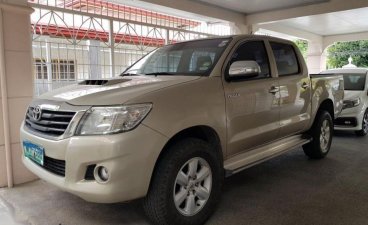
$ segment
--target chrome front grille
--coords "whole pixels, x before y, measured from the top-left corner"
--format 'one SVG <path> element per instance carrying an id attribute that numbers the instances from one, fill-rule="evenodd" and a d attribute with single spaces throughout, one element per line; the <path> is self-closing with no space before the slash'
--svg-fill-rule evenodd
<path id="1" fill-rule="evenodd" d="M 60 136 L 64 134 L 76 112 L 62 111 L 55 111 L 43 109 L 38 109 L 34 107 L 29 107 L 26 115 L 25 122 L 25 126 L 34 131 L 43 134 L 53 136 Z"/>

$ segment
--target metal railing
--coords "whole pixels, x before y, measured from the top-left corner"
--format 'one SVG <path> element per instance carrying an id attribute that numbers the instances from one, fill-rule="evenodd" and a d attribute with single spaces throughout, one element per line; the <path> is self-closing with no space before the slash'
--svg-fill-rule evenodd
<path id="1" fill-rule="evenodd" d="M 35 9 L 31 16 L 33 40 L 35 95 L 41 94 L 50 90 L 86 79 L 93 78 L 108 78 L 116 76 L 135 61 L 154 49 L 163 45 L 183 41 L 213 36 L 230 35 L 230 26 L 225 23 L 209 23 L 202 21 L 182 18 L 175 16 L 124 5 L 110 1 L 98 0 L 29 0 L 29 4 Z"/>

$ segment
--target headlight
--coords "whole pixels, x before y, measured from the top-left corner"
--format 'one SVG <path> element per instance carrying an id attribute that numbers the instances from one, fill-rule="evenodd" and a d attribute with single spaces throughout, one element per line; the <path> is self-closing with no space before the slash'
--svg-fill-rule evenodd
<path id="1" fill-rule="evenodd" d="M 110 134 L 128 131 L 134 129 L 145 118 L 152 108 L 152 104 L 139 104 L 135 105 L 103 107 L 92 107 L 86 112 L 78 126 L 76 134 L 79 135 L 91 135 L 106 134 Z"/>
<path id="2" fill-rule="evenodd" d="M 343 103 L 343 109 L 356 107 L 356 106 L 360 105 L 360 98 L 356 98 L 358 99 L 348 100 L 344 100 Z"/>

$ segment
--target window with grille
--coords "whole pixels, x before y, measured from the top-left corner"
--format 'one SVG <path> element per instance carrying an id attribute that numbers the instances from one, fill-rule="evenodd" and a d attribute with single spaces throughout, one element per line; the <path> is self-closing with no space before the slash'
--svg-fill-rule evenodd
<path id="1" fill-rule="evenodd" d="M 53 59 L 51 62 L 52 76 L 52 80 L 56 81 L 59 80 L 76 80 L 75 71 L 75 61 L 73 60 Z M 45 59 L 35 59 L 35 74 L 37 79 L 48 79 L 48 70 L 47 63 Z"/>
<path id="2" fill-rule="evenodd" d="M 47 65 L 45 60 L 43 59 L 35 59 L 35 74 L 37 79 L 47 79 Z"/>
<path id="3" fill-rule="evenodd" d="M 53 59 L 52 62 L 52 76 L 53 80 L 75 80 L 75 62 L 72 60 Z"/>

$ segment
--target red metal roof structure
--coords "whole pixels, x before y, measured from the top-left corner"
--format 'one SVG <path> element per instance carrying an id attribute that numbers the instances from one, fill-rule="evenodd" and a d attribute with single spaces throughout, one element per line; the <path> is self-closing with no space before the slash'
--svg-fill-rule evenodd
<path id="1" fill-rule="evenodd" d="M 42 35 L 46 35 L 54 37 L 74 38 L 78 40 L 99 40 L 104 42 L 108 42 L 109 38 L 109 34 L 108 32 L 92 30 L 76 28 L 71 28 L 63 27 L 52 25 L 32 24 L 32 27 L 35 34 Z M 161 46 L 165 44 L 165 40 L 162 38 L 155 38 L 138 36 L 118 33 L 119 34 L 114 34 L 115 43 L 122 43 L 148 46 L 157 47 Z"/>
<path id="2" fill-rule="evenodd" d="M 46 0 L 28 0 L 28 2 L 42 5 L 53 6 L 59 8 L 67 9 L 79 12 L 86 12 L 98 15 L 102 15 L 117 18 L 131 20 L 139 22 L 150 23 L 153 25 L 159 25 L 179 28 L 190 27 L 195 27 L 200 25 L 201 23 L 197 21 L 182 18 L 152 11 L 124 5 L 113 3 L 103 0 L 55 0 L 55 5 L 53 5 Z"/>
<path id="3" fill-rule="evenodd" d="M 191 28 L 199 26 L 202 23 L 195 21 L 177 17 L 133 7 L 113 3 L 103 0 L 55 0 L 51 6 L 64 9 L 78 12 L 85 12 L 98 15 L 102 15 L 130 21 L 142 22 L 148 26 L 152 23 L 152 26 L 159 25 L 164 27 L 187 28 Z M 33 34 L 46 35 L 54 37 L 74 38 L 78 40 L 99 40 L 107 43 L 109 39 L 109 33 L 105 31 L 69 26 L 66 24 L 62 25 L 54 24 L 49 24 L 37 22 L 32 22 Z M 136 34 L 129 34 L 123 33 L 119 32 L 114 34 L 115 43 L 121 43 L 138 45 L 159 47 L 165 44 L 165 40 L 162 35 L 151 35 L 151 37 L 146 37 Z M 51 3 L 47 0 L 28 0 L 29 2 L 37 4 L 50 6 Z M 173 39 L 171 42 L 175 42 Z"/>
<path id="4" fill-rule="evenodd" d="M 66 9 L 79 10 L 86 12 L 90 12 L 102 15 L 127 19 L 129 18 L 136 18 L 134 19 L 141 22 L 148 21 L 146 22 L 155 20 L 157 25 L 165 24 L 166 22 L 180 28 L 189 26 L 194 27 L 200 25 L 200 22 L 195 21 L 172 16 L 164 14 L 146 10 L 128 6 L 112 3 L 106 1 L 100 0 L 68 0 L 63 3 L 63 5 Z"/>

